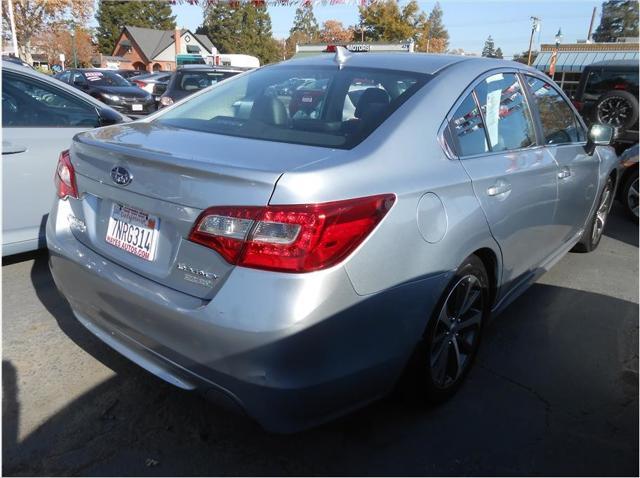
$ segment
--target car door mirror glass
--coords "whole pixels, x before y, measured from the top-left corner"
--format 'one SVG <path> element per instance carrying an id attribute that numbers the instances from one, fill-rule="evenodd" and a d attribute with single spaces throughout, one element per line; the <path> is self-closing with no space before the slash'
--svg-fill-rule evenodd
<path id="1" fill-rule="evenodd" d="M 590 128 L 588 134 L 588 139 L 585 148 L 588 154 L 593 154 L 597 145 L 610 145 L 613 141 L 615 133 L 614 128 L 608 125 L 598 124 L 593 124 Z"/>

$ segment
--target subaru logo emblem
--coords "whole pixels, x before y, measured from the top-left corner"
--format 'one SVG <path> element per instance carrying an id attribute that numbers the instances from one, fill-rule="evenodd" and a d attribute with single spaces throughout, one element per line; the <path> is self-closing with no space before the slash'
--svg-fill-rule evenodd
<path id="1" fill-rule="evenodd" d="M 115 166 L 111 171 L 111 177 L 114 183 L 122 186 L 126 186 L 131 183 L 132 179 L 131 175 L 125 168 L 120 166 Z"/>

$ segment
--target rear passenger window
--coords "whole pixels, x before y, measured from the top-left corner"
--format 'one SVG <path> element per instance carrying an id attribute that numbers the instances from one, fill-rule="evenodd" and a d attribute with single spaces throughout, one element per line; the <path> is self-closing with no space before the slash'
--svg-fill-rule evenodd
<path id="1" fill-rule="evenodd" d="M 529 112 L 522 89 L 516 75 L 511 73 L 498 73 L 487 78 L 476 87 L 476 94 L 485 119 L 487 134 L 491 150 L 495 152 L 519 149 L 529 147 L 535 144 L 535 132 L 530 112 Z"/>
<path id="2" fill-rule="evenodd" d="M 577 120 L 573 111 L 561 95 L 548 83 L 538 78 L 527 76 L 527 81 L 538 109 L 543 130 L 545 144 L 563 144 L 581 141 L 584 136 L 581 125 Z"/>
<path id="3" fill-rule="evenodd" d="M 450 125 L 450 130 L 456 144 L 456 149 L 459 156 L 467 156 L 485 153 L 489 151 L 481 115 L 472 94 L 469 94 L 455 112 Z"/>

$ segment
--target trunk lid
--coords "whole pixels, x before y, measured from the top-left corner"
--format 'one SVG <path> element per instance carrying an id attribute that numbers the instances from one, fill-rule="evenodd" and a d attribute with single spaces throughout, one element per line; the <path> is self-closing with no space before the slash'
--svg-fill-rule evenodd
<path id="1" fill-rule="evenodd" d="M 207 207 L 233 205 L 262 206 L 268 203 L 278 179 L 283 173 L 326 158 L 332 151 L 327 149 L 223 136 L 156 125 L 144 121 L 99 129 L 76 136 L 71 151 L 71 160 L 75 170 L 80 200 L 71 200 L 74 217 L 72 231 L 79 241 L 106 258 L 159 283 L 203 299 L 211 299 L 233 267 L 212 250 L 189 241 L 187 237 L 199 214 Z M 138 213 L 143 213 L 143 222 L 152 229 L 157 226 L 156 241 L 145 241 L 145 232 L 135 244 L 156 246 L 151 261 L 113 245 L 114 234 L 121 238 L 124 231 L 110 217 L 129 220 Z M 113 169 L 120 177 L 126 172 L 130 180 L 129 184 L 117 184 L 112 177 Z M 111 243 L 106 240 L 109 232 Z"/>

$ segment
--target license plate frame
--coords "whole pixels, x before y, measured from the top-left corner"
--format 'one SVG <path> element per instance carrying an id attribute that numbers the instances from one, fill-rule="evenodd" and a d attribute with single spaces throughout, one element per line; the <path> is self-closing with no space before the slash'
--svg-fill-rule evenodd
<path id="1" fill-rule="evenodd" d="M 107 229 L 105 236 L 105 241 L 109 244 L 144 260 L 151 262 L 155 260 L 158 244 L 159 237 L 160 221 L 158 217 L 140 209 L 114 202 L 111 207 Z"/>

